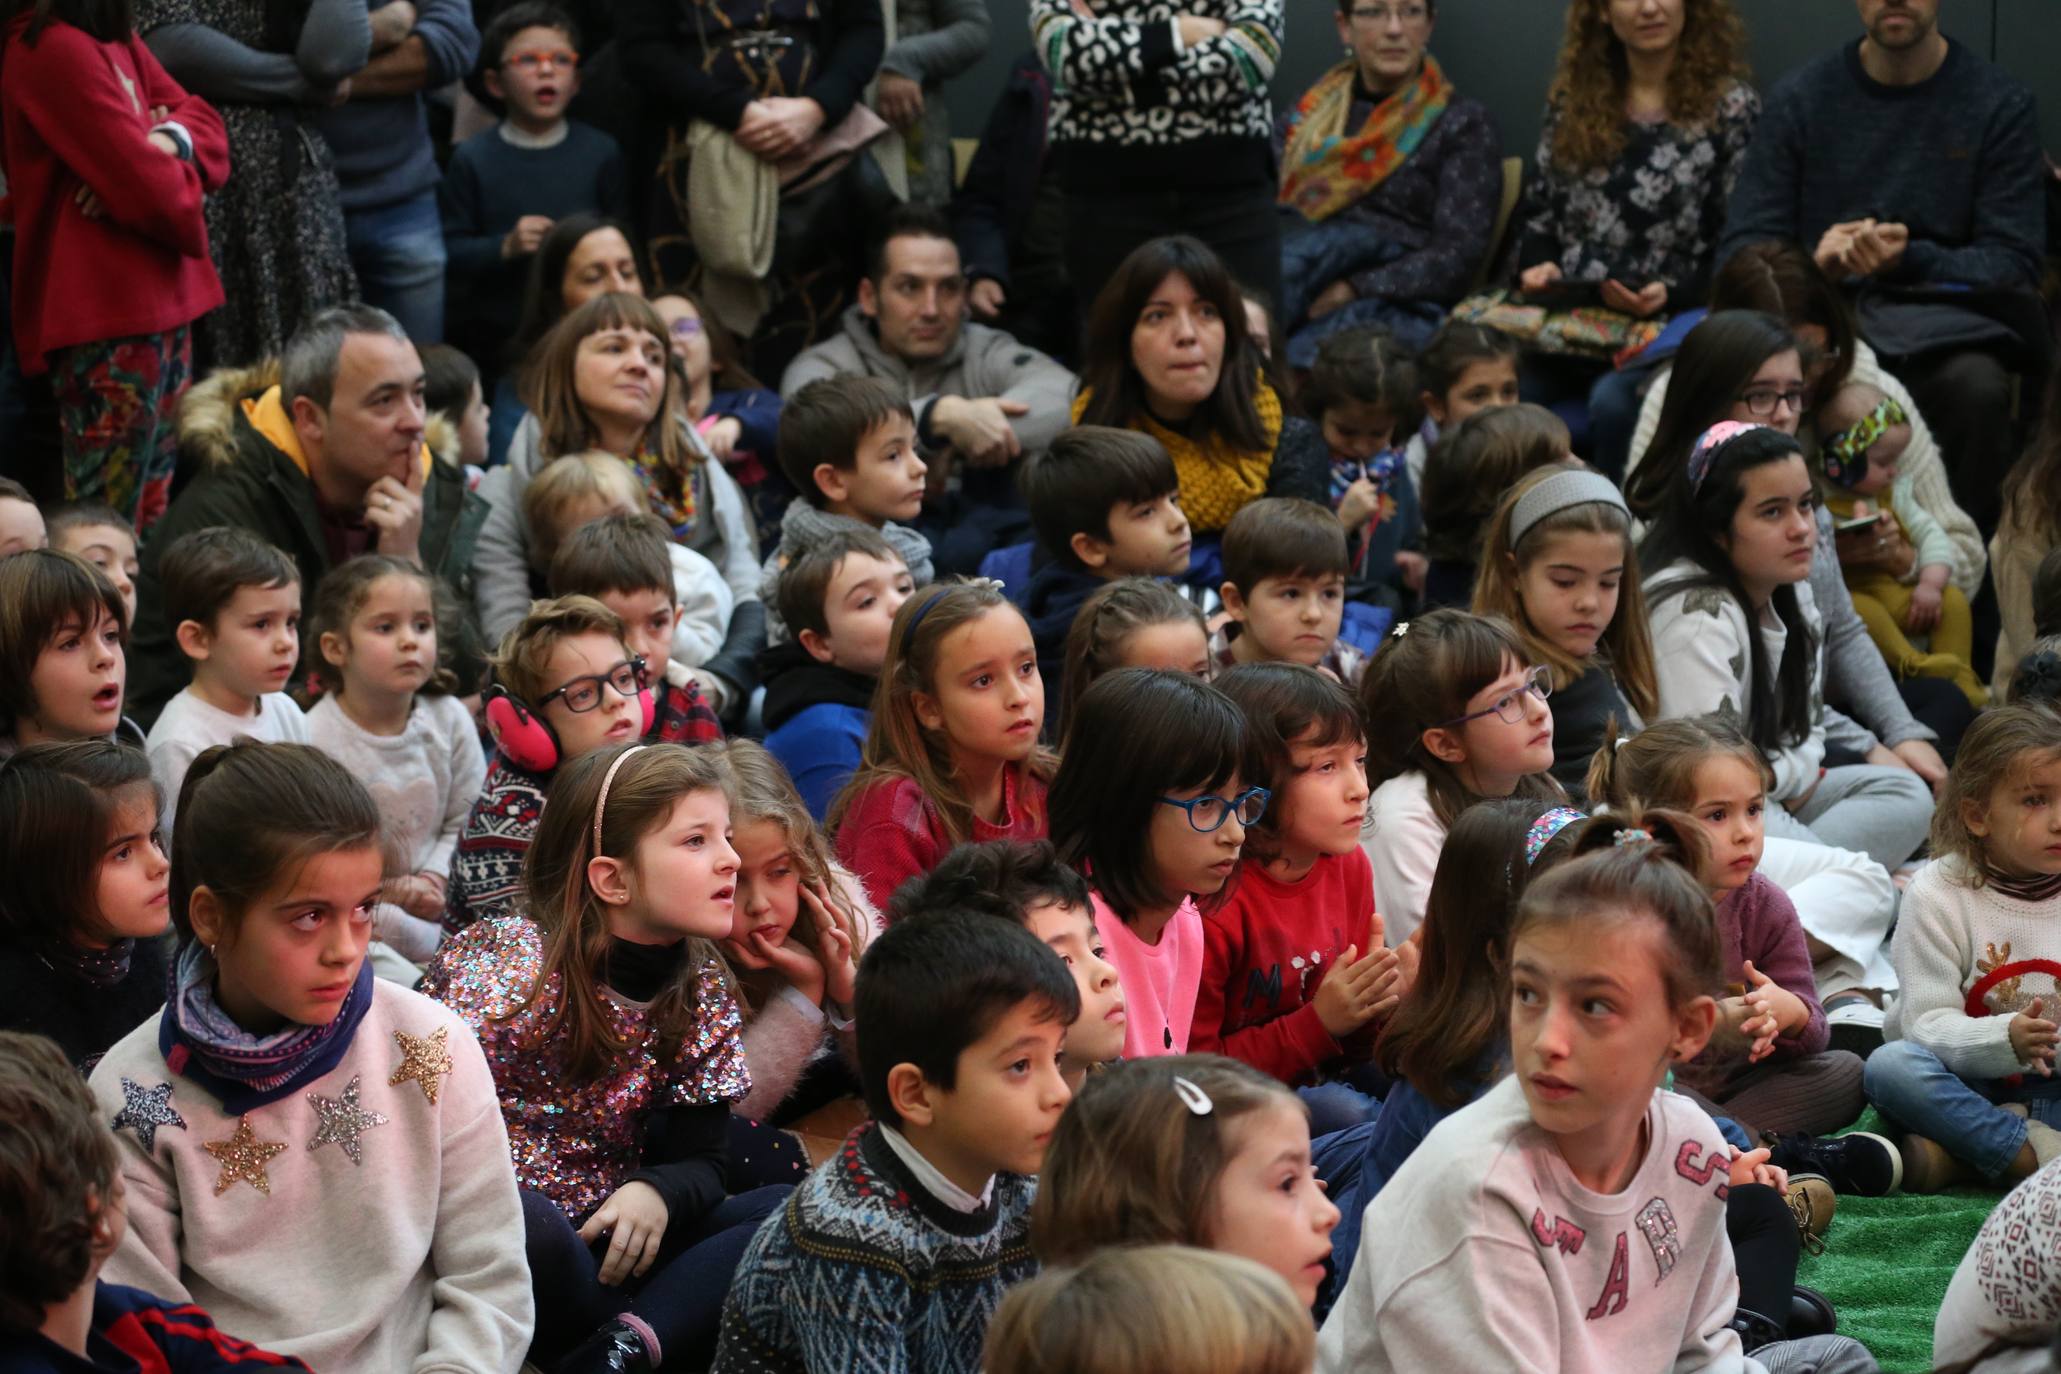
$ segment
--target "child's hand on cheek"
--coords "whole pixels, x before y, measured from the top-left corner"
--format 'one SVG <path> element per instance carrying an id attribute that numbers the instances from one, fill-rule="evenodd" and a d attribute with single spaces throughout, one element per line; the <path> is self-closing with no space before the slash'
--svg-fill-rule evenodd
<path id="1" fill-rule="evenodd" d="M 611 1240 L 598 1272 L 599 1283 L 614 1287 L 630 1277 L 646 1274 L 657 1256 L 668 1221 L 668 1210 L 662 1196 L 649 1184 L 635 1180 L 618 1189 L 578 1229 L 579 1240 L 590 1245 L 606 1233 Z"/>
<path id="2" fill-rule="evenodd" d="M 853 1006 L 858 953 L 863 941 L 856 912 L 834 898 L 826 886 L 817 884 L 802 888 L 802 896 L 814 917 L 818 935 L 818 953 L 823 973 L 823 996 L 835 1007 L 846 1011 Z"/>
<path id="3" fill-rule="evenodd" d="M 820 1005 L 823 1001 L 826 978 L 823 966 L 807 948 L 789 939 L 776 944 L 767 940 L 761 931 L 755 931 L 746 938 L 750 948 L 798 992 L 812 1003 Z"/>

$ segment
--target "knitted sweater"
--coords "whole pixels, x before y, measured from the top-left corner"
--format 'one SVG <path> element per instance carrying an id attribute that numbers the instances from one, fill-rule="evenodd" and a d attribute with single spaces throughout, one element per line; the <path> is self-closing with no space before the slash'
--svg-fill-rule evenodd
<path id="1" fill-rule="evenodd" d="M 842 529 L 857 528 L 864 522 L 818 508 L 806 499 L 796 498 L 789 503 L 781 519 L 781 541 L 764 562 L 758 594 L 765 607 L 767 644 L 779 644 L 789 639 L 788 629 L 778 611 L 778 585 L 783 572 L 799 555 Z M 930 541 L 915 530 L 890 521 L 879 526 L 877 532 L 901 558 L 917 587 L 928 585 L 934 577 Z"/>
<path id="2" fill-rule="evenodd" d="M 489 764 L 478 798 L 472 803 L 455 849 L 448 888 L 449 901 L 444 922 L 447 932 L 456 932 L 479 920 L 510 913 L 520 897 L 522 864 L 541 818 L 551 777 L 523 771 L 497 754 Z"/>
<path id="3" fill-rule="evenodd" d="M 867 896 L 877 910 L 886 910 L 895 891 L 908 879 L 931 871 L 953 846 L 936 809 L 913 778 L 895 777 L 875 781 L 851 799 L 835 835 L 836 858 L 861 880 Z M 998 840 L 1030 841 L 1046 837 L 1046 782 L 1024 776 L 1020 764 L 1004 769 L 1003 798 L 1005 820 L 998 824 L 975 815 L 967 842 Z"/>
<path id="4" fill-rule="evenodd" d="M 198 1306 L 164 1301 L 140 1290 L 97 1281 L 84 1359 L 35 1331 L 0 1334 L 0 1370 L 7 1374 L 215 1374 L 219 1371 L 262 1369 L 308 1370 L 301 1360 L 261 1349 L 216 1328 L 208 1313 Z"/>
<path id="5" fill-rule="evenodd" d="M 785 1207 L 762 1226 L 743 1254 L 724 1306 L 714 1374 L 977 1374 L 987 1325 L 1006 1289 L 1035 1273 L 1027 1227 L 1036 1179 L 1006 1173 L 996 1175 L 989 1205 L 972 1214 L 956 1212 L 933 1198 L 870 1122 L 792 1192 Z"/>
<path id="6" fill-rule="evenodd" d="M 1791 899 L 1769 879 L 1755 872 L 1745 885 L 1714 903 L 1727 987 L 1747 987 L 1743 964 L 1750 960 L 1757 970 L 1803 1001 L 1809 1013 L 1804 1026 L 1777 1039 L 1768 1063 L 1808 1056 L 1824 1051 L 1829 1046 L 1829 1028 L 1817 993 L 1809 944 Z M 1676 1068 L 1677 1080 L 1710 1098 L 1729 1076 L 1745 1067 L 1743 1055 L 1722 1056 L 1708 1049 L 1693 1062 Z"/>
<path id="7" fill-rule="evenodd" d="M 1116 970 L 1128 1004 L 1123 1058 L 1132 1059 L 1187 1053 L 1194 1025 L 1204 959 L 1204 934 L 1200 914 L 1192 899 L 1186 897 L 1160 932 L 1157 944 L 1147 945 L 1097 892 L 1091 894 L 1096 927 L 1105 942 L 1107 959 Z"/>
<path id="8" fill-rule="evenodd" d="M 1364 852 L 1356 848 L 1342 856 L 1321 855 L 1310 872 L 1294 884 L 1275 879 L 1258 863 L 1245 864 L 1230 899 L 1203 919 L 1204 957 L 1189 1050 L 1228 1055 L 1292 1084 L 1314 1081 L 1318 1067 L 1345 1049 L 1322 1025 L 1313 1001 L 1323 981 L 1349 945 L 1367 953 L 1370 920 L 1374 912 L 1372 870 Z"/>
<path id="9" fill-rule="evenodd" d="M 2007 509 L 1988 548 L 2001 623 L 1996 646 L 1991 686 L 1994 698 L 2003 699 L 2014 671 L 2036 637 L 2032 592 L 2040 562 L 2056 541 L 2053 535 L 2030 531 Z"/>
<path id="10" fill-rule="evenodd" d="M 1646 1112 L 1648 1143 L 1636 1175 L 1616 1195 L 1599 1195 L 1577 1182 L 1553 1138 L 1534 1124 L 1519 1081 L 1511 1076 L 1438 1125 L 1366 1209 L 1364 1245 L 1318 1338 L 1317 1374 L 1371 1374 L 1442 1369 L 1573 1370 L 1642 1374 L 1694 1370 L 1702 1374 L 1762 1374 L 1729 1326 L 1737 1306 L 1738 1280 L 1724 1225 L 1730 1152 L 1710 1118 L 1681 1095 L 1655 1090 Z"/>
<path id="11" fill-rule="evenodd" d="M 2061 1164 L 2049 1164 L 2014 1188 L 1990 1214 L 1953 1274 L 1935 1322 L 1933 1368 L 1948 1374 L 2044 1374 L 2052 1368 L 2048 1355 L 2057 1311 L 2061 1311 L 2061 1276 L 2050 1260 L 2061 1246 Z"/>
<path id="12" fill-rule="evenodd" d="M 1924 867 L 1907 888 L 1891 945 L 1891 957 L 1902 984 L 1902 999 L 1892 1004 L 1883 1025 L 1887 1039 L 1906 1037 L 1937 1055 L 1946 1067 L 1968 1080 L 2005 1078 L 2024 1069 L 2009 1041 L 2009 1021 L 2041 997 L 2050 1008 L 2061 1004 L 2061 979 L 2032 970 L 1996 983 L 1983 998 L 1988 1014 L 1970 1017 L 1965 1009 L 1968 991 L 1989 971 L 2017 961 L 2055 957 L 2061 944 L 2061 898 L 2034 903 L 2004 896 L 1993 887 L 1975 888 L 1965 885 L 1966 867 L 1959 857 L 1949 857 Z"/>
<path id="13" fill-rule="evenodd" d="M 105 1121 L 115 1123 L 129 1228 L 102 1277 L 206 1308 L 224 1329 L 335 1374 L 515 1374 L 532 1333 L 533 1309 L 515 1178 L 487 1064 L 464 1023 L 428 999 L 383 980 L 371 982 L 371 1001 L 340 1061 L 326 1073 L 239 1117 L 228 1116 L 215 1096 L 175 1070 L 160 1049 L 159 1017 L 145 1022 L 109 1051 L 89 1080 Z"/>
<path id="14" fill-rule="evenodd" d="M 1393 946 L 1404 942 L 1424 920 L 1430 889 L 1447 830 L 1433 810 L 1424 773 L 1413 770 L 1384 781 L 1371 793 L 1368 824 L 1362 833 L 1361 846 L 1372 866 L 1375 908 L 1383 915 L 1386 940 Z"/>

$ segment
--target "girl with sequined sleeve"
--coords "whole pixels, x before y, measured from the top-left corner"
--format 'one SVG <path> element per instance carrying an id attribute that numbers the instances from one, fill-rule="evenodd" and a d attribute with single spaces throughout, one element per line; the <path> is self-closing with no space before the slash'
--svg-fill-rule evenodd
<path id="1" fill-rule="evenodd" d="M 491 1065 L 514 1156 L 538 1316 L 533 1358 L 563 1371 L 657 1369 L 662 1359 L 690 1366 L 711 1356 L 724 1294 L 749 1234 L 786 1196 L 784 1185 L 728 1196 L 730 1108 L 753 1087 L 740 1037 L 741 1011 L 726 970 L 710 942 L 731 932 L 739 870 L 724 774 L 716 755 L 672 744 L 607 747 L 562 766 L 524 869 L 526 913 L 481 920 L 444 945 L 424 977 L 424 991 L 455 1010 L 477 1033 Z"/>
<path id="2" fill-rule="evenodd" d="M 169 905 L 181 939 L 165 1006 L 112 1047 L 89 1083 L 118 1140 L 129 1229 L 101 1273 L 104 1280 L 206 1308 L 225 1329 L 326 1372 L 388 1374 L 398 1370 L 515 1374 L 529 1344 L 533 1320 L 516 1183 L 486 1061 L 464 1023 L 430 999 L 373 975 L 366 955 L 383 876 L 380 815 L 368 793 L 341 765 L 311 746 L 245 741 L 204 751 L 186 773 L 179 806 Z"/>

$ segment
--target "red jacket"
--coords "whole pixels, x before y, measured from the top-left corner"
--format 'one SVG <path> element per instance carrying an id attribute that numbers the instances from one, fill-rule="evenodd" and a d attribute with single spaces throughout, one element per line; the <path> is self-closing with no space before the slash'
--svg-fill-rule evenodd
<path id="1" fill-rule="evenodd" d="M 853 798 L 836 832 L 836 858 L 859 879 L 870 903 L 886 917 L 893 894 L 905 881 L 932 871 L 952 847 L 937 811 L 913 779 L 898 777 L 875 782 Z M 975 816 L 969 842 L 1000 840 L 1032 841 L 1047 836 L 1046 783 L 1023 774 L 1022 764 L 1010 764 L 1004 771 L 1003 801 L 1007 821 L 999 825 Z"/>
<path id="2" fill-rule="evenodd" d="M 221 186 L 229 172 L 227 135 L 219 115 L 207 102 L 182 90 L 135 35 L 103 44 L 81 30 L 53 19 L 31 45 L 23 38 L 32 16 L 24 12 L 8 25 L 0 61 L 0 164 L 7 177 L 7 213 L 16 227 L 13 328 L 24 371 L 43 372 L 51 351 L 77 344 L 159 333 L 189 323 L 223 302 L 223 290 L 211 261 L 203 215 L 203 193 Z M 190 134 L 193 161 L 170 156 L 147 141 L 158 105 Z M 75 197 L 83 185 L 99 199 L 103 214 L 89 219 Z"/>

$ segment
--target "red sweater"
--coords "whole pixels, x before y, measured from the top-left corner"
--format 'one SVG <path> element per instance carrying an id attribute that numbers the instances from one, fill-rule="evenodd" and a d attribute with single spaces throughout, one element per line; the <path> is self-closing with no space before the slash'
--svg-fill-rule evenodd
<path id="1" fill-rule="evenodd" d="M 211 260 L 203 217 L 203 194 L 221 186 L 229 174 L 228 140 L 220 117 L 207 102 L 182 90 L 135 35 L 106 44 L 63 22 L 51 21 L 31 46 L 23 38 L 32 15 L 23 13 L 8 24 L 0 57 L 0 161 L 7 179 L 6 213 L 16 227 L 13 328 L 24 371 L 46 371 L 49 352 L 76 344 L 160 333 L 185 325 L 222 303 L 224 294 Z M 147 141 L 158 105 L 191 136 L 192 162 L 168 155 Z M 98 197 L 103 214 L 90 220 L 75 198 L 82 186 Z"/>
<path id="2" fill-rule="evenodd" d="M 854 798 L 840 823 L 835 840 L 836 856 L 862 883 L 869 901 L 885 916 L 894 892 L 908 879 L 931 871 L 952 847 L 936 810 L 913 779 L 895 778 L 872 784 Z M 968 842 L 999 840 L 1033 841 L 1047 836 L 1046 784 L 1023 776 L 1014 764 L 1004 771 L 1005 823 L 995 825 L 976 816 Z"/>
<path id="3" fill-rule="evenodd" d="M 1245 866 L 1229 900 L 1204 918 L 1204 960 L 1189 1052 L 1226 1054 L 1291 1084 L 1314 1082 L 1319 1065 L 1344 1053 L 1344 1048 L 1320 1023 L 1313 999 L 1327 972 L 1350 945 L 1365 951 L 1374 906 L 1372 869 L 1364 851 L 1356 847 L 1342 856 L 1322 856 L 1303 880 L 1290 884 L 1271 878 L 1258 863 Z"/>

